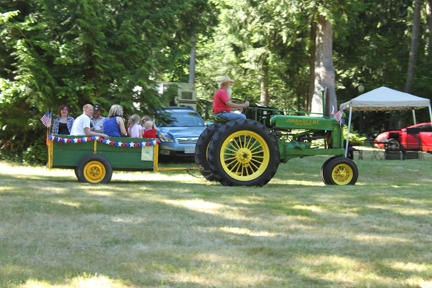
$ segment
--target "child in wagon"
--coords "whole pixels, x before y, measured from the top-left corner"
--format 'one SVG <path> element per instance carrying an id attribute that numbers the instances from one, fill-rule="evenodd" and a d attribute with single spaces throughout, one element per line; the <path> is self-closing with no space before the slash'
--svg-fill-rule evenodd
<path id="1" fill-rule="evenodd" d="M 142 128 L 140 124 L 140 117 L 138 114 L 134 114 L 129 118 L 129 122 L 128 133 L 129 137 L 134 138 L 140 138 L 142 132 Z"/>
<path id="2" fill-rule="evenodd" d="M 156 131 L 157 133 L 156 127 L 154 123 L 149 116 L 146 115 L 142 117 L 143 133 L 142 137 L 145 138 L 156 138 Z"/>

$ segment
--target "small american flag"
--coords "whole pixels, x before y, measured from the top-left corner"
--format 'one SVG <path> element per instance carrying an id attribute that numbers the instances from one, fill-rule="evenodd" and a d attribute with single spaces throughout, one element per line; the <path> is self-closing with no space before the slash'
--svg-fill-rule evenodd
<path id="1" fill-rule="evenodd" d="M 52 112 L 46 112 L 40 119 L 40 120 L 48 129 L 51 126 L 51 122 Z"/>
<path id="2" fill-rule="evenodd" d="M 334 119 L 338 122 L 340 122 L 342 118 L 342 114 L 343 114 L 342 110 L 340 110 L 334 114 Z"/>

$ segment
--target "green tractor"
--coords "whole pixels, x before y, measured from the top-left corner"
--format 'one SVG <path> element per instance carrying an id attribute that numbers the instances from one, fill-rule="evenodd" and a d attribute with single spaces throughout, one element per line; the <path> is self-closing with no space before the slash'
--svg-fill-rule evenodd
<path id="1" fill-rule="evenodd" d="M 275 174 L 280 163 L 285 163 L 294 158 L 319 155 L 331 155 L 323 164 L 321 170 L 321 176 L 324 183 L 330 185 L 354 185 L 358 178 L 358 170 L 356 164 L 350 159 L 345 157 L 345 151 L 342 127 L 327 111 L 322 117 L 301 116 L 297 111 L 292 113 L 267 107 L 255 106 L 250 106 L 243 111 L 247 119 L 224 122 L 216 122 L 203 132 L 197 142 L 195 150 L 195 163 L 201 167 L 200 172 L 207 180 L 217 181 L 226 186 L 262 186 L 268 183 Z"/>

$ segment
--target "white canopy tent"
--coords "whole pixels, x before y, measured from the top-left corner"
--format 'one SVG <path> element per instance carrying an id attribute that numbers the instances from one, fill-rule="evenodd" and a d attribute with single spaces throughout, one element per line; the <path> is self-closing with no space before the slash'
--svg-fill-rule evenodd
<path id="1" fill-rule="evenodd" d="M 431 121 L 432 123 L 432 112 L 429 99 L 416 96 L 388 88 L 384 86 L 363 94 L 340 105 L 340 110 L 345 110 L 349 109 L 348 134 L 347 136 L 345 156 L 346 157 L 348 152 L 349 138 L 349 134 L 351 126 L 352 112 L 355 111 L 379 111 L 402 110 L 412 110 L 414 122 L 416 124 L 415 110 L 418 109 L 428 107 Z"/>

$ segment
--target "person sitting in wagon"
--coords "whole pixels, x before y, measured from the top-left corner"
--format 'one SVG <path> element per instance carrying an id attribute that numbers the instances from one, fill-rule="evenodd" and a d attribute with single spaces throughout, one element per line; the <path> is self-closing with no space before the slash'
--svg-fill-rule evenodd
<path id="1" fill-rule="evenodd" d="M 142 119 L 143 131 L 143 138 L 156 138 L 157 130 L 156 131 L 156 126 L 149 116 L 145 115 Z"/>
<path id="2" fill-rule="evenodd" d="M 101 114 L 103 111 L 103 110 L 100 104 L 95 104 L 94 107 L 93 115 L 91 119 L 91 126 L 92 124 L 91 130 L 97 132 L 102 133 L 103 129 L 103 123 L 105 119 L 105 117 L 101 116 Z"/>
<path id="3" fill-rule="evenodd" d="M 140 138 L 142 134 L 142 127 L 140 124 L 140 117 L 138 114 L 134 114 L 129 118 L 129 122 L 128 120 L 130 126 L 128 128 L 128 133 L 129 137 L 134 138 Z"/>
<path id="4" fill-rule="evenodd" d="M 107 134 L 95 132 L 90 130 L 91 124 L 90 126 L 91 121 L 90 118 L 92 117 L 93 113 L 93 107 L 91 104 L 87 104 L 83 106 L 83 114 L 77 117 L 74 122 L 71 129 L 70 135 L 79 136 L 99 136 L 108 139 L 109 137 Z"/>
<path id="5" fill-rule="evenodd" d="M 69 115 L 69 106 L 64 104 L 60 106 L 59 111 L 59 117 L 55 119 L 54 120 L 52 128 L 52 134 L 57 134 L 70 135 L 70 132 L 72 128 L 74 122 L 74 118 Z"/>
<path id="6" fill-rule="evenodd" d="M 127 133 L 123 117 L 123 109 L 120 105 L 116 104 L 115 104 L 113 105 L 112 105 L 106 118 L 103 125 L 103 132 L 108 135 L 112 137 L 127 137 Z"/>

